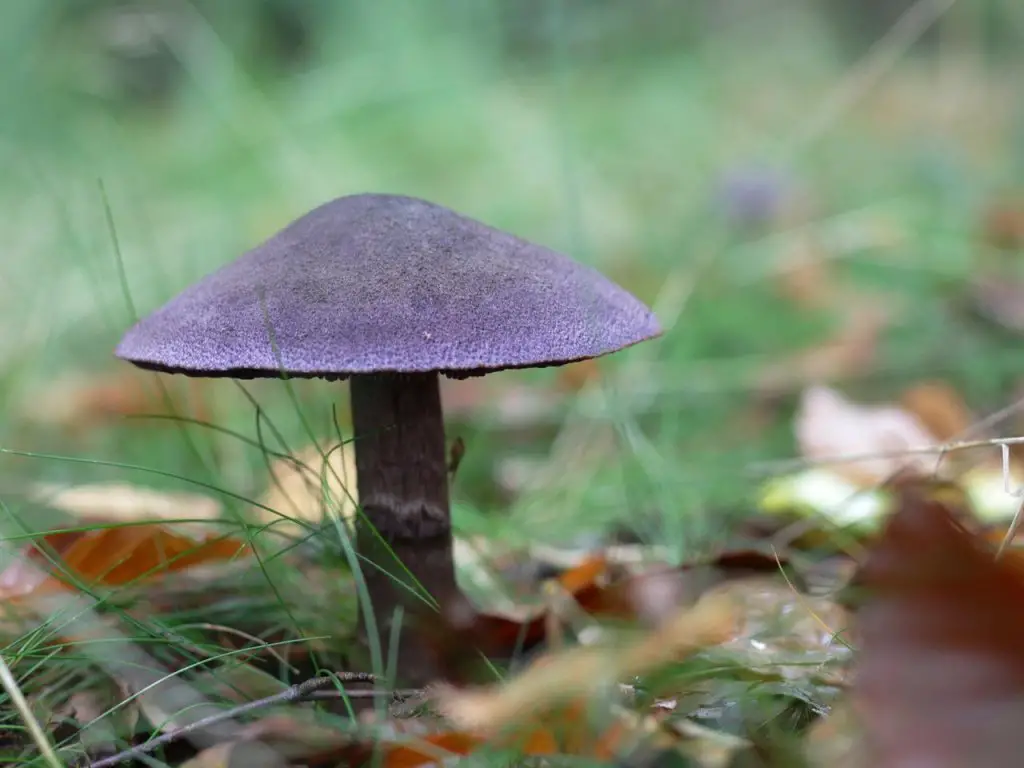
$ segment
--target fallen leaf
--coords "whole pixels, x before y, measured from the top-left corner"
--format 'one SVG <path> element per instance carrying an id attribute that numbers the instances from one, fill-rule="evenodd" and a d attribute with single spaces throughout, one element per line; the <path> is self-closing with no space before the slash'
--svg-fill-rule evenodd
<path id="1" fill-rule="evenodd" d="M 222 514 L 222 506 L 217 500 L 199 494 L 162 491 L 121 483 L 100 483 L 65 487 L 50 483 L 38 483 L 29 491 L 29 498 L 37 502 L 65 512 L 78 518 L 84 522 L 99 521 L 110 523 L 152 520 L 165 522 L 182 521 L 173 526 L 177 530 L 194 536 L 208 533 L 210 526 L 198 521 L 218 520 Z"/>
<path id="2" fill-rule="evenodd" d="M 203 671 L 191 678 L 192 685 L 200 692 L 211 699 L 227 701 L 240 704 L 278 694 L 287 689 L 287 684 L 275 677 L 249 664 L 243 663 L 227 663 L 220 668 Z"/>
<path id="3" fill-rule="evenodd" d="M 34 544 L 27 544 L 22 551 L 22 557 L 16 559 L 0 572 L 0 599 L 9 598 L 30 593 L 50 579 L 48 572 L 40 568 L 38 564 L 49 564 L 46 555 Z M 55 555 L 62 558 L 69 548 L 86 534 L 84 530 L 52 532 L 42 537 L 43 543 L 51 549 Z"/>
<path id="4" fill-rule="evenodd" d="M 233 768 L 246 765 L 257 765 L 261 768 L 284 768 L 290 763 L 283 757 L 269 752 L 265 746 L 258 742 L 249 742 L 244 741 L 219 744 L 204 750 L 191 759 L 182 764 L 181 768 Z"/>
<path id="5" fill-rule="evenodd" d="M 153 374 L 147 374 L 128 367 L 102 374 L 68 374 L 32 394 L 19 408 L 20 415 L 35 425 L 60 430 L 70 435 L 78 435 L 87 429 L 109 424 L 129 416 L 184 416 L 208 422 L 210 416 L 206 393 L 209 384 L 200 379 L 175 380 L 165 377 L 157 384 Z"/>
<path id="6" fill-rule="evenodd" d="M 1017 462 L 1011 463 L 1008 477 L 1004 475 L 1000 466 L 986 462 L 967 470 L 959 477 L 959 481 L 967 495 L 972 509 L 979 519 L 998 526 L 1002 523 L 1011 520 L 1021 506 L 1022 499 L 1014 494 L 1024 485 L 1024 473 Z"/>
<path id="7" fill-rule="evenodd" d="M 522 754 L 533 755 L 556 754 L 558 745 L 552 731 L 541 729 L 511 735 L 505 741 L 460 731 L 442 731 L 432 732 L 402 733 L 402 721 L 389 724 L 384 733 L 362 738 L 355 736 L 349 728 L 314 722 L 310 718 L 291 715 L 278 715 L 261 719 L 246 729 L 245 736 L 249 743 L 258 742 L 285 758 L 311 765 L 370 765 L 376 753 L 382 757 L 382 768 L 413 768 L 417 766 L 441 765 L 455 756 L 465 756 L 482 749 L 503 749 L 514 748 Z M 233 744 L 235 749 L 246 742 Z"/>
<path id="8" fill-rule="evenodd" d="M 244 741 L 258 742 L 287 760 L 299 760 L 315 764 L 318 759 L 339 754 L 339 750 L 351 748 L 356 742 L 349 728 L 333 727 L 327 722 L 319 722 L 312 712 L 275 715 L 263 718 L 247 726 L 243 732 Z"/>
<path id="9" fill-rule="evenodd" d="M 830 599 L 802 594 L 784 580 L 762 576 L 732 581 L 712 589 L 711 594 L 725 594 L 733 601 L 742 620 L 739 631 L 720 646 L 722 651 L 736 655 L 746 669 L 767 670 L 788 680 L 805 680 L 810 677 L 828 675 L 833 683 L 842 676 L 844 667 L 851 660 L 852 650 L 846 638 L 849 620 L 845 609 Z"/>
<path id="10" fill-rule="evenodd" d="M 880 483 L 902 472 L 933 474 L 938 464 L 934 455 L 896 455 L 903 451 L 933 447 L 937 442 L 917 418 L 904 410 L 893 406 L 867 406 L 853 403 L 831 388 L 815 385 L 804 391 L 794 425 L 794 430 L 802 455 L 810 460 L 823 462 L 845 455 L 879 455 L 872 458 L 838 464 L 829 468 L 862 487 Z"/>
<path id="11" fill-rule="evenodd" d="M 872 766 L 1006 766 L 1019 764 L 1018 726 L 1024 719 L 1024 617 L 1024 561 L 1013 551 L 995 561 L 992 548 L 918 482 L 901 484 L 898 510 L 893 514 L 854 582 L 865 590 L 857 617 L 860 651 L 852 700 L 874 753 Z"/>
<path id="12" fill-rule="evenodd" d="M 777 523 L 771 534 L 775 540 L 784 540 L 791 545 L 808 546 L 837 545 L 834 533 L 837 528 L 859 540 L 875 535 L 894 508 L 893 489 L 885 484 L 867 488 L 857 484 L 829 468 L 815 468 L 794 474 L 772 479 L 761 488 L 758 509 L 766 514 L 766 520 L 793 518 L 791 526 L 781 529 Z M 1011 491 L 1022 487 L 1024 476 L 1016 464 L 1011 464 L 1009 476 L 1004 476 L 1002 468 L 989 462 L 983 462 L 959 473 L 956 482 L 934 478 L 933 492 L 949 501 L 955 500 L 957 507 L 971 508 L 971 514 L 1005 532 L 1002 524 L 1012 519 L 1021 505 L 1020 497 L 1007 492 L 1007 480 Z"/>
<path id="13" fill-rule="evenodd" d="M 846 700 L 834 706 L 828 715 L 820 718 L 812 725 L 804 742 L 804 753 L 811 768 L 870 768 L 875 764 L 867 753 L 860 725 L 852 708 Z"/>
<path id="14" fill-rule="evenodd" d="M 752 746 L 749 741 L 729 733 L 701 726 L 685 719 L 671 724 L 672 729 L 682 737 L 664 748 L 689 757 L 701 768 L 732 768 L 745 765 L 740 755 Z"/>
<path id="15" fill-rule="evenodd" d="M 233 758 L 236 743 L 224 743 L 203 750 L 193 757 L 182 764 L 181 768 L 229 768 Z"/>
<path id="16" fill-rule="evenodd" d="M 565 571 L 556 578 L 546 581 L 546 590 L 549 595 L 571 598 L 582 610 L 589 612 L 596 606 L 596 601 L 606 585 L 609 574 L 609 565 L 607 560 L 602 554 L 591 557 L 574 567 Z M 546 605 L 546 612 L 550 614 L 552 610 L 550 600 Z"/>
<path id="17" fill-rule="evenodd" d="M 456 756 L 468 756 L 487 743 L 483 738 L 460 732 L 447 732 L 422 736 L 388 743 L 378 743 L 375 748 L 383 754 L 382 768 L 419 768 L 423 766 L 442 765 Z M 352 766 L 371 764 L 375 746 L 363 745 L 351 751 L 349 757 Z"/>
<path id="18" fill-rule="evenodd" d="M 657 544 L 626 543 L 628 544 L 611 544 L 603 547 L 599 556 L 611 566 L 630 567 L 664 563 L 671 558 L 670 548 Z M 526 554 L 532 561 L 561 570 L 571 569 L 593 558 L 593 550 L 589 548 L 567 548 L 553 546 L 539 542 L 530 542 L 526 549 Z"/>
<path id="19" fill-rule="evenodd" d="M 371 738 L 359 738 L 346 728 L 311 722 L 307 719 L 288 715 L 265 717 L 252 725 L 246 731 L 247 738 L 272 748 L 275 752 L 291 760 L 302 760 L 305 765 L 346 765 L 355 766 L 370 765 L 376 754 L 382 758 L 381 768 L 413 768 L 417 766 L 441 765 L 454 756 L 466 756 L 487 745 L 487 740 L 480 736 L 454 731 L 408 734 L 398 733 L 400 722 L 388 727 L 389 734 L 376 734 Z"/>
<path id="20" fill-rule="evenodd" d="M 544 712 L 594 695 L 603 688 L 623 678 L 640 675 L 660 665 L 684 658 L 709 646 L 724 642 L 736 632 L 738 619 L 733 602 L 724 596 L 700 600 L 696 606 L 678 612 L 657 629 L 627 644 L 617 647 L 580 647 L 541 657 L 524 672 L 502 685 L 473 689 L 458 689 L 445 685 L 437 688 L 435 701 L 439 710 L 460 728 L 476 732 L 498 732 Z"/>
<path id="21" fill-rule="evenodd" d="M 378 765 L 382 768 L 415 768 L 446 765 L 453 757 L 467 756 L 480 752 L 511 752 L 518 756 L 546 756 L 563 755 L 582 756 L 606 760 L 611 758 L 627 741 L 632 729 L 622 718 L 616 718 L 599 732 L 593 731 L 581 704 L 566 708 L 559 716 L 547 719 L 543 725 L 538 724 L 500 735 L 487 735 L 455 730 L 425 731 L 422 724 L 416 723 L 415 732 L 406 732 L 405 721 L 390 722 L 383 732 L 359 738 L 347 726 L 313 722 L 308 718 L 291 715 L 277 715 L 264 718 L 246 727 L 244 739 L 208 749 L 186 764 L 192 768 L 213 768 L 246 764 L 245 750 L 257 747 L 268 749 L 282 761 L 301 761 L 303 765 L 348 766 Z"/>
<path id="22" fill-rule="evenodd" d="M 247 552 L 247 544 L 231 539 L 210 537 L 202 541 L 172 533 L 160 525 L 114 527 L 89 532 L 70 547 L 64 557 L 68 570 L 87 584 L 109 586 L 129 584 L 141 578 L 150 578 L 162 571 L 175 571 L 211 561 L 226 561 Z"/>
<path id="23" fill-rule="evenodd" d="M 762 488 L 758 506 L 760 510 L 773 515 L 791 514 L 802 519 L 820 517 L 830 525 L 849 530 L 855 534 L 875 533 L 891 507 L 889 495 L 879 488 L 864 488 L 831 468 L 813 468 L 806 471 L 769 480 Z M 807 538 L 807 531 L 802 531 L 800 536 L 794 536 L 794 542 Z M 817 541 L 817 536 L 810 541 Z"/>
<path id="24" fill-rule="evenodd" d="M 518 757 L 568 756 L 607 760 L 615 756 L 634 736 L 634 728 L 623 718 L 613 717 L 599 725 L 589 718 L 582 703 L 576 702 L 555 713 L 548 713 L 543 719 L 499 734 L 472 733 L 458 730 L 414 735 L 377 741 L 375 745 L 366 744 L 348 754 L 352 765 L 369 764 L 374 746 L 381 751 L 385 768 L 415 768 L 419 766 L 441 765 L 455 756 L 464 756 L 485 752 L 510 752 Z"/>
<path id="25" fill-rule="evenodd" d="M 441 615 L 431 615 L 422 625 L 423 639 L 434 651 L 438 667 L 446 680 L 463 681 L 474 679 L 475 674 L 471 667 L 477 660 L 476 655 L 466 651 L 471 648 L 489 657 L 506 657 L 519 648 L 530 649 L 545 638 L 548 606 L 541 603 L 500 613 L 478 611 L 465 594 L 461 592 L 440 598 Z M 577 600 L 589 601 L 607 570 L 607 562 L 602 556 L 594 556 L 560 575 L 556 581 L 564 594 Z"/>
<path id="26" fill-rule="evenodd" d="M 654 565 L 648 564 L 638 569 L 628 569 L 617 577 L 607 577 L 575 592 L 575 599 L 582 610 L 595 617 L 629 620 L 650 627 L 661 625 L 664 618 L 695 602 L 705 593 L 721 583 L 767 573 L 777 576 L 788 564 L 787 556 L 743 546 L 735 546 L 711 555 L 697 558 L 681 566 L 674 566 L 663 563 Z"/>
<path id="27" fill-rule="evenodd" d="M 1008 473 L 1004 473 L 1002 454 L 992 448 L 981 451 L 952 451 L 942 457 L 942 463 L 950 466 L 949 474 L 955 474 L 971 498 L 976 512 L 985 519 L 996 520 L 1013 516 L 1020 500 L 1004 490 L 1008 484 L 1011 489 L 1019 488 L 1024 480 L 1024 463 L 1019 446 L 1009 446 Z M 932 381 L 918 384 L 905 391 L 901 398 L 902 407 L 916 417 L 938 442 L 950 442 L 969 439 L 975 441 L 996 438 L 991 425 L 980 424 L 958 392 L 946 382 Z"/>
<path id="28" fill-rule="evenodd" d="M 916 418 L 924 429 L 938 442 L 947 442 L 959 437 L 970 430 L 976 419 L 959 393 L 949 384 L 939 381 L 930 381 L 917 384 L 904 391 L 900 399 L 900 404 L 905 411 Z"/>
<path id="29" fill-rule="evenodd" d="M 308 535 L 308 524 L 320 525 L 327 516 L 329 509 L 338 513 L 342 520 L 352 523 L 358 502 L 354 446 L 353 442 L 347 442 L 329 452 L 326 460 L 322 449 L 313 444 L 297 452 L 294 457 L 276 459 L 271 466 L 271 482 L 266 492 L 260 500 L 261 506 L 255 509 L 255 515 L 272 530 L 290 536 Z"/>
<path id="30" fill-rule="evenodd" d="M 108 681 L 92 683 L 89 688 L 72 693 L 62 713 L 78 724 L 78 739 L 89 755 L 95 756 L 100 753 L 113 753 L 120 745 L 131 741 L 136 732 L 139 716 L 137 704 L 133 701 L 124 701 L 118 687 Z"/>
<path id="31" fill-rule="evenodd" d="M 682 567 L 647 561 L 626 547 L 590 555 L 583 559 L 553 557 L 557 562 L 575 561 L 575 565 L 540 585 L 546 599 L 522 604 L 512 602 L 502 610 L 479 611 L 462 592 L 441 599 L 441 615 L 432 614 L 422 628 L 423 636 L 433 649 L 445 680 L 466 683 L 477 680 L 474 667 L 479 657 L 466 651 L 471 648 L 490 658 L 505 658 L 534 649 L 539 643 L 552 640 L 552 628 L 582 617 L 595 629 L 597 619 L 621 620 L 656 627 L 666 617 L 695 602 L 703 592 L 720 582 L 761 573 L 777 573 L 788 564 L 786 554 L 779 555 L 749 547 L 738 547 L 693 560 Z M 619 562 L 611 562 L 612 554 Z"/>
<path id="32" fill-rule="evenodd" d="M 21 551 L 26 564 L 13 563 L 0 574 L 0 599 L 9 600 L 24 597 L 40 589 L 76 587 L 77 583 L 90 588 L 122 586 L 165 573 L 183 570 L 204 563 L 227 561 L 249 553 L 248 545 L 235 539 L 210 537 L 198 540 L 170 531 L 166 526 L 158 524 L 121 525 L 78 532 L 59 532 L 42 536 L 43 543 L 51 547 L 57 557 L 58 568 L 50 569 L 46 578 L 40 578 L 38 565 L 49 566 L 51 561 L 37 545 L 29 544 Z"/>

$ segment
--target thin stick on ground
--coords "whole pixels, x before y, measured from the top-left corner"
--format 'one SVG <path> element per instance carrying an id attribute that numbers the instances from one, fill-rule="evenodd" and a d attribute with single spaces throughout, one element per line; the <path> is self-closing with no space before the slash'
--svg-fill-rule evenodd
<path id="1" fill-rule="evenodd" d="M 952 453 L 989 447 L 1024 445 L 1024 435 L 980 440 L 953 441 L 935 445 L 901 449 L 892 451 L 880 451 L 850 454 L 838 454 L 831 456 L 812 458 L 799 458 L 756 462 L 746 465 L 746 472 L 756 476 L 781 474 L 803 470 L 812 467 L 830 466 L 882 459 L 897 459 L 918 456 L 938 456 Z"/>
<path id="2" fill-rule="evenodd" d="M 301 697 L 300 701 L 335 701 L 345 699 L 361 699 L 385 696 L 390 696 L 393 702 L 401 703 L 424 693 L 425 689 L 415 688 L 390 690 L 374 689 L 352 691 L 338 690 L 323 690 L 313 691 Z"/>
<path id="3" fill-rule="evenodd" d="M 249 702 L 201 719 L 182 727 L 170 731 L 156 738 L 107 758 L 90 763 L 88 768 L 108 768 L 149 753 L 162 746 L 167 745 L 184 738 L 190 733 L 227 720 L 231 720 L 242 714 L 277 704 L 294 703 L 306 700 L 312 694 L 337 683 L 375 683 L 378 677 L 371 673 L 349 672 L 314 678 L 294 685 L 276 694 Z M 60 763 L 55 763 L 56 768 L 60 768 Z"/>
<path id="4" fill-rule="evenodd" d="M 5 659 L 0 654 L 0 682 L 12 701 L 37 747 L 41 755 L 51 768 L 63 768 L 63 765 L 37 719 L 32 712 L 30 707 L 15 679 L 13 674 Z"/>

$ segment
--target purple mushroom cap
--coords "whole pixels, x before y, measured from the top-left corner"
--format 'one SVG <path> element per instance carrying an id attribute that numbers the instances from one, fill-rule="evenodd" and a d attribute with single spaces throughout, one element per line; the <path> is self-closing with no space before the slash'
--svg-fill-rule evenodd
<path id="1" fill-rule="evenodd" d="M 245 378 L 277 376 L 339 378 L 361 373 L 437 371 L 458 377 L 511 368 L 552 365 L 606 354 L 661 334 L 657 320 L 645 305 L 594 270 L 557 253 L 428 202 L 404 196 L 365 194 L 338 198 L 316 208 L 240 258 L 196 283 L 130 329 L 117 347 L 116 355 L 143 368 L 196 376 Z"/>

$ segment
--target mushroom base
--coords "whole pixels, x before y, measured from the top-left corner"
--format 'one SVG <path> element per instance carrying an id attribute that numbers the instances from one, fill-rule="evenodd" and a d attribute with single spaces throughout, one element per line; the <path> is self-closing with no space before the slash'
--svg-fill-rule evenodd
<path id="1" fill-rule="evenodd" d="M 421 540 L 408 540 L 385 543 L 371 530 L 364 526 L 359 529 L 357 543 L 360 554 L 370 562 L 363 567 L 363 575 L 371 601 L 376 634 L 372 635 L 365 617 L 360 621 L 361 640 L 368 646 L 376 642 L 384 668 L 395 663 L 397 683 L 404 686 L 422 687 L 438 680 L 440 673 L 440 659 L 431 641 L 429 629 L 432 615 L 435 623 L 437 616 L 432 600 L 444 606 L 458 590 L 454 574 L 451 539 L 448 535 Z M 390 659 L 390 649 L 397 640 L 396 663 Z M 398 608 L 402 609 L 399 620 Z"/>

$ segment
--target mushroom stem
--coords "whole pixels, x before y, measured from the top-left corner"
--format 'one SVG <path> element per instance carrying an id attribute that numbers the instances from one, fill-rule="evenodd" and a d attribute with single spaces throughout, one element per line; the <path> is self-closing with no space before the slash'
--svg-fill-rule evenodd
<path id="1" fill-rule="evenodd" d="M 359 500 L 362 512 L 357 534 L 357 549 L 365 559 L 363 574 L 371 598 L 383 653 L 387 653 L 395 607 L 402 606 L 406 611 L 400 636 L 398 674 L 407 683 L 429 682 L 433 671 L 428 648 L 409 630 L 413 613 L 420 614 L 425 606 L 419 588 L 434 596 L 449 595 L 456 590 L 452 545 L 444 428 L 437 372 L 411 374 L 387 373 L 352 376 L 350 386 Z"/>

